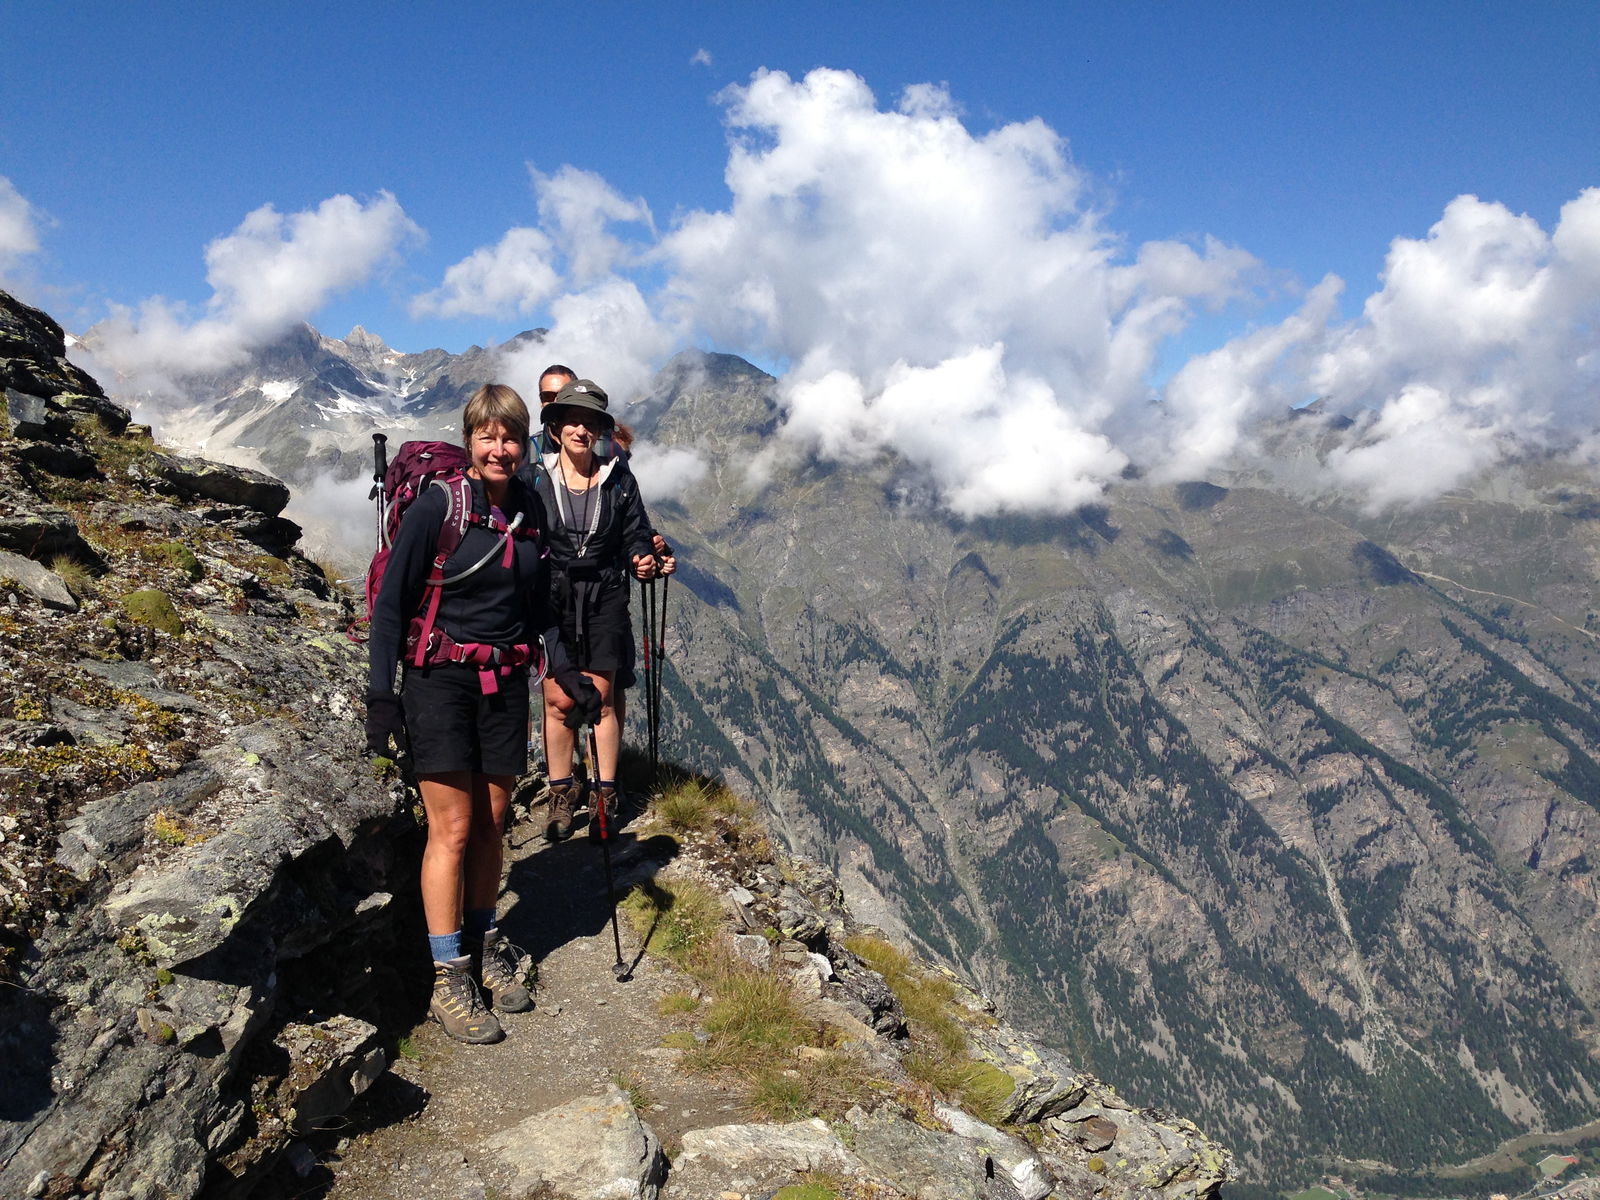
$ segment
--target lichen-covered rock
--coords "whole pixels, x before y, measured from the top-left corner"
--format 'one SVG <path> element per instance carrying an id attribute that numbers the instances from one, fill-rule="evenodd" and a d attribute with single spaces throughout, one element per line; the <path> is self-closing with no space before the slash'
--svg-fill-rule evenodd
<path id="1" fill-rule="evenodd" d="M 686 1132 L 662 1196 L 664 1200 L 697 1200 L 726 1193 L 761 1194 L 794 1182 L 804 1172 L 821 1172 L 854 1177 L 863 1173 L 862 1164 L 823 1120 L 814 1119 L 778 1125 L 749 1124 L 720 1126 Z"/>
<path id="2" fill-rule="evenodd" d="M 532 1117 L 485 1141 L 482 1153 L 473 1158 L 481 1173 L 508 1200 L 530 1200 L 543 1185 L 577 1200 L 656 1200 L 665 1165 L 658 1140 L 648 1125 L 639 1119 L 625 1093 L 612 1084 L 604 1095 L 580 1098 Z"/>
<path id="3" fill-rule="evenodd" d="M 918 1200 L 1019 1200 L 1020 1194 L 1007 1172 L 996 1170 L 991 1156 L 981 1150 L 977 1143 L 958 1134 L 926 1129 L 885 1106 L 867 1114 L 855 1109 L 848 1118 L 853 1131 L 852 1148 L 868 1176 Z"/>
<path id="4" fill-rule="evenodd" d="M 12 389 L 8 405 L 94 459 L 93 484 L 78 463 L 33 453 L 14 440 L 0 455 L 0 544 L 28 558 L 0 560 L 0 575 L 19 585 L 0 598 L 0 982 L 0 1195 L 175 1196 L 242 1193 L 299 1130 L 327 1120 L 378 1068 L 369 1026 L 337 1014 L 372 1013 L 396 1020 L 396 871 L 415 888 L 409 818 L 397 822 L 399 783 L 374 772 L 359 743 L 364 651 L 342 636 L 355 608 L 291 547 L 292 524 L 275 516 L 275 491 L 227 493 L 244 503 L 193 500 L 138 485 L 125 468 L 154 452 L 89 378 L 63 362 L 61 330 L 46 318 L 0 294 L 0 387 Z M 92 585 L 75 598 L 57 591 L 38 561 L 60 552 L 92 567 Z M 271 553 L 236 530 L 262 522 L 277 544 Z M 172 638 L 139 623 L 156 611 Z M 116 597 L 146 593 L 128 611 Z"/>
<path id="5" fill-rule="evenodd" d="M 144 456 L 136 471 L 141 477 L 163 485 L 183 499 L 205 499 L 244 507 L 269 517 L 276 517 L 289 502 L 289 490 L 282 482 L 263 472 L 195 458 L 152 452 Z"/>

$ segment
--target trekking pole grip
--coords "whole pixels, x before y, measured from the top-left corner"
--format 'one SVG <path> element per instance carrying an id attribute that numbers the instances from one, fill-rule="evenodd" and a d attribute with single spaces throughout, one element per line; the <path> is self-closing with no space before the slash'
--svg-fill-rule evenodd
<path id="1" fill-rule="evenodd" d="M 381 484 L 387 469 L 386 435 L 382 433 L 374 433 L 372 436 L 374 444 L 374 480 Z"/>

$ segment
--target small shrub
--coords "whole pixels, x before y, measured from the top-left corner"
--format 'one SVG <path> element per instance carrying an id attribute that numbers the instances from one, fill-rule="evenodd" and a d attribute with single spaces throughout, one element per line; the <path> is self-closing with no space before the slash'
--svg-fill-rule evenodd
<path id="1" fill-rule="evenodd" d="M 201 565 L 192 551 L 186 546 L 178 542 L 159 543 L 151 548 L 152 556 L 172 568 L 185 575 L 191 582 L 199 580 L 203 573 Z"/>
<path id="2" fill-rule="evenodd" d="M 151 817 L 151 831 L 156 840 L 167 845 L 179 846 L 187 844 L 189 836 L 181 820 L 166 810 L 158 810 Z"/>

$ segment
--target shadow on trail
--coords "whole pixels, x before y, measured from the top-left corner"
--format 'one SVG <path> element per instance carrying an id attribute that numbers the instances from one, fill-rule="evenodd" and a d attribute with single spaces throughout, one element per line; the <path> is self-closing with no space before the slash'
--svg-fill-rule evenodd
<path id="1" fill-rule="evenodd" d="M 588 837 L 587 827 L 579 825 L 569 840 L 552 845 L 542 841 L 546 809 L 537 805 L 509 832 L 507 890 L 518 898 L 502 910 L 498 923 L 510 938 L 540 962 L 558 948 L 580 938 L 607 936 L 612 911 L 600 844 Z M 615 898 L 619 901 L 634 887 L 646 885 L 680 852 L 677 839 L 664 832 L 642 838 L 632 830 L 645 813 L 653 798 L 685 784 L 706 788 L 719 782 L 671 762 L 661 762 L 651 784 L 644 757 L 625 747 L 620 772 L 624 805 L 610 843 Z M 639 965 L 636 957 L 629 970 Z"/>
<path id="2" fill-rule="evenodd" d="M 498 922 L 508 936 L 540 962 L 558 948 L 578 938 L 600 936 L 608 931 L 613 907 L 607 890 L 601 845 L 580 829 L 567 841 L 550 846 L 537 837 L 521 846 L 508 872 L 507 887 L 518 899 L 503 910 Z M 655 876 L 679 851 L 677 840 L 664 834 L 641 838 L 627 827 L 640 816 L 638 808 L 624 814 L 610 842 L 614 888 L 618 901 L 634 886 Z M 534 823 L 542 826 L 543 813 L 535 812 Z"/>

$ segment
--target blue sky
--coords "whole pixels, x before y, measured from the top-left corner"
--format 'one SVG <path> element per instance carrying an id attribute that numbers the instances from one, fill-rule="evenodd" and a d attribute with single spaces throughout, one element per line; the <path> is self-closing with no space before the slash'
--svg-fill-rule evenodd
<path id="1" fill-rule="evenodd" d="M 292 315 L 338 336 L 359 322 L 404 350 L 494 343 L 527 326 L 556 324 L 555 301 L 586 286 L 570 270 L 578 234 L 529 236 L 524 262 L 548 249 L 556 277 L 515 304 L 459 300 L 452 316 L 440 290 L 447 271 L 517 228 L 553 231 L 529 170 L 549 182 L 568 166 L 603 185 L 616 207 L 607 230 L 628 248 L 602 251 L 603 268 L 631 285 L 655 317 L 664 312 L 685 260 L 669 238 L 690 216 L 730 212 L 729 136 L 759 149 L 804 136 L 803 123 L 781 134 L 769 108 L 735 131 L 728 118 L 762 70 L 801 84 L 818 67 L 855 76 L 882 113 L 894 112 L 907 88 L 932 83 L 972 140 L 1037 120 L 1058 140 L 1068 163 L 1041 172 L 1072 194 L 1042 203 L 1045 225 L 1092 224 L 1108 262 L 1133 263 L 1144 244 L 1218 242 L 1252 257 L 1180 286 L 1183 317 L 1152 339 L 1141 374 L 1161 387 L 1197 354 L 1287 318 L 1329 271 L 1346 285 L 1314 323 L 1346 333 L 1376 290 L 1394 238 L 1426 239 L 1455 197 L 1472 194 L 1551 235 L 1565 206 L 1600 183 L 1600 3 L 1227 4 L 837 4 L 776 3 L 252 6 L 13 2 L 0 6 L 0 41 L 11 48 L 0 109 L 0 174 L 27 223 L 21 243 L 0 241 L 0 278 L 77 329 L 160 296 L 162 322 L 130 316 L 130 333 L 183 330 L 220 305 L 205 253 L 265 204 L 286 220 L 348 196 L 366 221 L 386 194 L 384 244 L 346 271 L 254 312 L 253 337 Z M 749 314 L 705 313 L 709 270 L 703 257 L 669 330 L 652 329 L 633 354 L 641 363 L 685 340 L 787 366 L 820 349 L 817 340 Z M 1117 440 L 1100 382 L 1068 401 L 1061 362 L 1020 362 L 1010 351 L 998 369 L 1042 374 L 1079 429 Z M 934 369 L 930 353 L 899 356 L 883 339 L 849 367 L 870 407 L 900 366 Z M 1014 314 L 973 335 L 971 347 L 1019 338 Z M 848 257 L 848 246 L 796 239 L 786 263 L 811 252 Z M 1407 381 L 1389 378 L 1361 403 L 1381 408 Z M 228 286 L 248 289 L 246 261 Z M 818 295 L 861 288 L 848 278 Z"/>
<path id="2" fill-rule="evenodd" d="M 714 93 L 765 66 L 798 76 L 819 65 L 857 72 L 884 103 L 915 82 L 945 82 L 974 130 L 1039 115 L 1068 141 L 1075 161 L 1104 184 L 1117 227 L 1133 240 L 1210 233 L 1309 283 L 1334 270 L 1363 292 L 1374 283 L 1390 238 L 1422 235 L 1453 196 L 1468 191 L 1550 224 L 1560 205 L 1600 178 L 1600 4 L 1003 4 L 839 4 L 200 5 L 12 2 L 0 9 L 0 34 L 12 48 L 0 114 L 0 173 L 52 220 L 34 276 L 91 317 L 103 298 L 131 304 L 152 293 L 199 302 L 208 297 L 200 249 L 262 203 L 293 212 L 337 193 L 392 192 L 429 239 L 384 286 L 339 299 L 316 317 L 333 334 L 362 321 L 409 350 L 502 338 L 518 321 L 410 321 L 402 298 L 434 284 L 444 267 L 534 213 L 525 163 L 548 171 L 568 163 L 599 173 L 624 195 L 644 197 L 662 221 L 679 209 L 725 204 L 725 141 Z"/>

